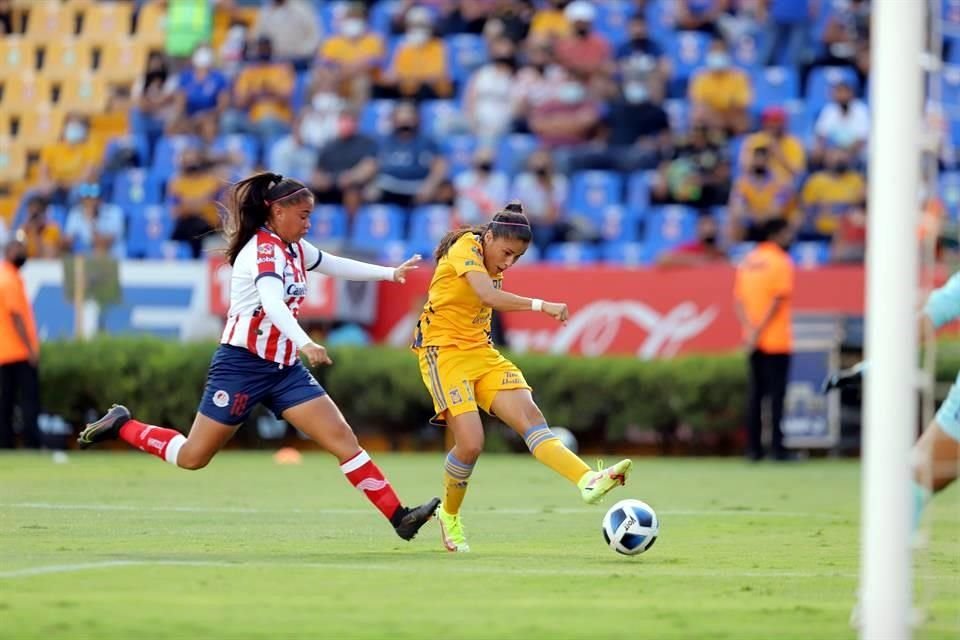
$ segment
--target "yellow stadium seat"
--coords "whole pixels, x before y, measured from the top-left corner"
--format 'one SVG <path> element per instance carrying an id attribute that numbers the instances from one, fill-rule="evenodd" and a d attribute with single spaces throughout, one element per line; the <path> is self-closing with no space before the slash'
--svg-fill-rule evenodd
<path id="1" fill-rule="evenodd" d="M 79 77 L 66 79 L 61 85 L 60 96 L 57 104 L 59 108 L 69 112 L 73 111 L 89 115 L 103 111 L 107 103 L 107 84 L 105 80 L 93 74 L 88 73 Z"/>
<path id="2" fill-rule="evenodd" d="M 26 178 L 27 170 L 27 156 L 26 147 L 21 144 L 18 140 L 7 138 L 0 138 L 0 184 L 7 184 L 21 181 Z"/>
<path id="3" fill-rule="evenodd" d="M 60 138 L 65 114 L 63 110 L 48 108 L 42 108 L 23 111 L 16 115 L 19 125 L 17 140 L 27 148 L 37 150 L 46 145 L 57 142 Z"/>
<path id="4" fill-rule="evenodd" d="M 143 6 L 138 14 L 135 38 L 149 50 L 163 48 L 166 40 L 166 9 L 155 0 Z"/>
<path id="5" fill-rule="evenodd" d="M 37 70 L 37 46 L 34 40 L 12 35 L 0 37 L 0 66 L 3 70 L 5 76 L 14 75 L 22 73 L 31 73 Z"/>
<path id="6" fill-rule="evenodd" d="M 92 46 L 88 43 L 73 38 L 50 42 L 44 48 L 44 58 L 42 70 L 43 76 L 53 80 L 59 80 L 77 77 L 89 72 L 93 69 Z"/>
<path id="7" fill-rule="evenodd" d="M 147 58 L 147 49 L 138 39 L 129 38 L 104 45 L 101 49 L 97 74 L 111 84 L 131 84 L 144 72 Z"/>
<path id="8" fill-rule="evenodd" d="M 127 135 L 130 129 L 129 122 L 129 112 L 125 109 L 114 109 L 101 113 L 95 114 L 90 117 L 91 129 L 91 134 L 105 142 L 112 138 Z"/>
<path id="9" fill-rule="evenodd" d="M 104 44 L 129 37 L 131 30 L 133 10 L 133 3 L 123 2 L 98 2 L 82 11 L 83 16 L 81 38 L 88 42 L 100 44 Z"/>
<path id="10" fill-rule="evenodd" d="M 39 106 L 49 106 L 52 102 L 52 87 L 49 79 L 38 74 L 23 74 L 16 76 L 8 77 L 0 79 L 3 89 L 2 98 L 0 98 L 0 108 L 9 111 L 37 108 Z"/>
<path id="11" fill-rule="evenodd" d="M 76 11 L 66 9 L 57 2 L 34 2 L 28 4 L 29 11 L 26 30 L 26 35 L 41 42 L 51 42 L 57 39 L 74 37 L 75 31 L 75 25 Z"/>

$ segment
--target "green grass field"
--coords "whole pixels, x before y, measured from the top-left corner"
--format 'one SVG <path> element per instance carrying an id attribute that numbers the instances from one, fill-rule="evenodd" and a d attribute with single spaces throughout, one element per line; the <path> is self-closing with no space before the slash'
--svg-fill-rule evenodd
<path id="1" fill-rule="evenodd" d="M 618 556 L 604 546 L 599 527 L 605 507 L 585 507 L 568 484 L 526 456 L 485 456 L 479 463 L 464 510 L 472 554 L 454 555 L 443 552 L 435 523 L 429 523 L 414 542 L 404 544 L 343 478 L 331 457 L 307 454 L 301 466 L 276 466 L 267 454 L 230 452 L 201 472 L 182 472 L 142 454 L 74 454 L 66 465 L 53 465 L 47 456 L 0 455 L 0 638 L 525 638 L 853 638 L 847 621 L 854 598 L 858 560 L 859 464 L 847 461 L 819 461 L 785 466 L 749 465 L 738 460 L 639 459 L 629 485 L 612 495 L 645 499 L 657 509 L 662 521 L 661 538 L 649 553 L 632 558 Z M 934 539 L 917 560 L 919 598 L 931 616 L 915 638 L 957 638 L 960 633 L 960 492 L 955 487 L 938 497 L 928 512 Z M 442 456 L 407 454 L 376 457 L 406 500 L 418 502 L 437 493 Z"/>

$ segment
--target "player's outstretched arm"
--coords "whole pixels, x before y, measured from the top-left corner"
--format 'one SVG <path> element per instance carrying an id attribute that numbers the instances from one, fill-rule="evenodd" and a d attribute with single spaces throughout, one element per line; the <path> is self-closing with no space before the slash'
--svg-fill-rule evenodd
<path id="1" fill-rule="evenodd" d="M 538 299 L 524 297 L 501 290 L 495 288 L 489 276 L 485 273 L 478 271 L 471 271 L 464 274 L 464 276 L 484 305 L 488 306 L 497 311 L 541 311 L 562 322 L 566 321 L 568 317 L 568 309 L 565 303 L 548 302 Z"/>
<path id="2" fill-rule="evenodd" d="M 305 253 L 304 257 L 309 270 L 335 277 L 355 281 L 374 281 L 381 280 L 405 283 L 407 277 L 411 271 L 417 269 L 422 257 L 418 253 L 395 268 L 378 265 L 342 257 L 326 252 L 321 252 L 315 247 L 309 243 L 301 241 Z"/>

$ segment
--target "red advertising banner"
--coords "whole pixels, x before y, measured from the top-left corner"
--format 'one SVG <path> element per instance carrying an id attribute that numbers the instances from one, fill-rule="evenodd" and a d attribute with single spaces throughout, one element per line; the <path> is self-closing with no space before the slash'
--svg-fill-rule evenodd
<path id="1" fill-rule="evenodd" d="M 334 280 L 322 274 L 309 273 L 307 279 L 307 295 L 300 309 L 299 318 L 329 318 L 333 316 L 336 308 Z M 219 259 L 210 259 L 207 264 L 210 287 L 209 291 L 210 313 L 224 318 L 229 310 L 230 302 L 230 281 L 232 273 L 232 267 L 224 261 Z"/>
<path id="2" fill-rule="evenodd" d="M 554 266 L 517 267 L 506 274 L 504 289 L 523 295 L 568 303 L 571 319 L 563 326 L 541 313 L 506 313 L 504 320 L 510 345 L 516 350 L 594 355 L 611 353 L 632 354 L 642 358 L 666 357 L 678 354 L 730 350 L 740 345 L 740 332 L 731 301 L 735 268 L 725 265 L 708 267 L 640 270 L 599 267 L 571 269 Z M 805 313 L 817 312 L 862 315 L 864 302 L 864 271 L 858 266 L 797 270 L 793 310 Z M 373 328 L 374 340 L 401 344 L 408 342 L 427 289 L 430 272 L 420 272 L 404 286 L 381 284 L 377 319 Z"/>

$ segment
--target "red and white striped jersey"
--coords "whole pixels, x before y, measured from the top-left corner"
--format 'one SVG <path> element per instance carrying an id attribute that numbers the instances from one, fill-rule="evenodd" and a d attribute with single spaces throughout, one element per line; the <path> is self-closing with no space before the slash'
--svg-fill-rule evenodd
<path id="1" fill-rule="evenodd" d="M 303 241 L 287 245 L 279 236 L 262 227 L 241 250 L 233 266 L 230 288 L 230 306 L 226 324 L 221 337 L 221 343 L 244 348 L 265 360 L 288 366 L 293 365 L 298 359 L 298 348 L 292 340 L 277 328 L 264 311 L 256 284 L 261 277 L 278 277 L 283 284 L 284 302 L 296 319 L 306 294 L 306 272 L 316 267 L 322 257 L 319 249 Z"/>

